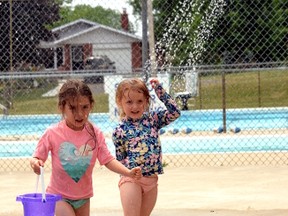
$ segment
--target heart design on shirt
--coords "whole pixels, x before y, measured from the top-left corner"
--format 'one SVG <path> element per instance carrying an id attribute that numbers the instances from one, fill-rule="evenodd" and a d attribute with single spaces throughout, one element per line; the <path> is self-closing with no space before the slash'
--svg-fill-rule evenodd
<path id="1" fill-rule="evenodd" d="M 92 154 L 83 154 L 83 152 L 85 148 L 85 144 L 83 145 L 78 149 L 74 144 L 67 142 L 62 142 L 59 148 L 59 158 L 63 167 L 63 168 L 68 175 L 77 183 L 79 181 L 86 171 L 90 164 L 91 158 L 92 158 Z"/>

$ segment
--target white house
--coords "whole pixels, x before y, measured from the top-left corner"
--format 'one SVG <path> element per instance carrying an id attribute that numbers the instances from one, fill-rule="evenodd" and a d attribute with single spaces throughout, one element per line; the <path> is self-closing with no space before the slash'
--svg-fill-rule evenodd
<path id="1" fill-rule="evenodd" d="M 140 37 L 128 32 L 128 16 L 125 9 L 121 17 L 122 30 L 115 29 L 98 23 L 83 19 L 79 19 L 69 23 L 53 29 L 52 32 L 59 36 L 50 42 L 41 42 L 41 48 L 53 48 L 54 52 L 53 69 L 60 70 L 82 70 L 84 67 L 86 59 L 91 56 L 105 55 L 113 62 L 115 62 L 116 72 L 119 73 L 130 73 L 137 69 L 142 67 L 142 52 L 141 48 L 142 44 L 142 40 Z"/>

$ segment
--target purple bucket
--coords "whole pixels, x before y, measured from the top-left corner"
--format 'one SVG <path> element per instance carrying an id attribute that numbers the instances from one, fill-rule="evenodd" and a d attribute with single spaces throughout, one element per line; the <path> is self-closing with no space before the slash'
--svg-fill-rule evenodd
<path id="1" fill-rule="evenodd" d="M 15 201 L 21 201 L 23 205 L 24 215 L 25 216 L 54 216 L 55 214 L 55 210 L 56 202 L 62 199 L 63 198 L 59 195 L 53 194 L 47 194 L 46 192 L 46 200 L 42 202 L 42 194 L 40 193 L 31 193 L 29 194 L 18 195 Z"/>

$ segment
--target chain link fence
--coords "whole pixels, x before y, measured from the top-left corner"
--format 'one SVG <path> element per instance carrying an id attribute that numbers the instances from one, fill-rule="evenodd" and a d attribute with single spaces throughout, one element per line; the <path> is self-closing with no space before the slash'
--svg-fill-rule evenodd
<path id="1" fill-rule="evenodd" d="M 115 101 L 115 85 L 124 78 L 137 77 L 147 80 L 151 77 L 157 76 L 165 88 L 176 100 L 182 111 L 179 120 L 160 130 L 164 163 L 168 166 L 208 166 L 259 165 L 282 165 L 288 162 L 287 146 L 288 142 L 288 69 L 287 65 L 288 31 L 288 1 L 242 1 L 238 0 L 224 1 L 193 1 L 189 0 L 173 1 L 153 0 L 153 11 L 151 1 L 118 1 L 112 5 L 111 1 L 104 1 L 92 3 L 84 1 L 49 1 L 0 0 L 1 29 L 0 34 L 0 120 L 0 171 L 9 171 L 30 170 L 27 158 L 31 157 L 37 141 L 47 127 L 61 119 L 57 109 L 57 93 L 63 82 L 68 79 L 81 79 L 91 87 L 96 103 L 90 118 L 104 133 L 110 150 L 114 155 L 114 148 L 111 139 L 112 130 L 119 121 Z M 152 100 L 151 109 L 158 109 L 160 105 L 151 94 Z"/>

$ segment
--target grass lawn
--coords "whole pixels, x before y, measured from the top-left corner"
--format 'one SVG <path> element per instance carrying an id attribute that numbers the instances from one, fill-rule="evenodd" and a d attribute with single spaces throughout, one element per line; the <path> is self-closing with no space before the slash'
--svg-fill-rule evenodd
<path id="1" fill-rule="evenodd" d="M 198 96 L 188 101 L 188 105 L 190 110 L 205 109 L 220 109 L 224 105 L 228 108 L 244 108 L 267 107 L 275 107 L 288 106 L 288 77 L 287 71 L 267 71 L 243 73 L 232 73 L 226 74 L 224 78 L 221 74 L 201 76 L 199 78 L 199 92 Z M 57 97 L 42 97 L 41 95 L 56 87 L 57 83 L 51 84 L 37 88 L 14 89 L 13 94 L 13 107 L 9 111 L 10 114 L 51 114 L 58 113 L 57 104 Z M 102 113 L 108 112 L 108 94 L 103 93 L 94 94 L 95 104 L 93 112 Z M 179 84 L 179 80 L 177 84 L 178 91 L 182 91 L 184 88 L 184 83 Z M 173 78 L 171 85 L 172 89 L 177 81 Z M 3 84 L 0 88 L 0 93 L 4 91 Z"/>

